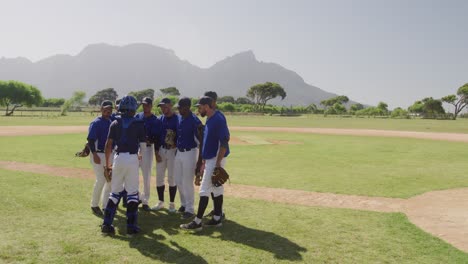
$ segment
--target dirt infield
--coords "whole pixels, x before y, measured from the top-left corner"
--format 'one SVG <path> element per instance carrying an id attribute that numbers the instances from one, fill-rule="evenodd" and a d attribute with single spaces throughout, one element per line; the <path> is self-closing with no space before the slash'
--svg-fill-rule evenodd
<path id="1" fill-rule="evenodd" d="M 301 133 L 306 133 L 332 135 L 372 136 L 383 137 L 395 137 L 423 139 L 463 142 L 468 142 L 468 134 L 454 133 L 413 132 L 409 131 L 378 130 L 362 129 L 343 129 L 321 128 L 300 128 L 266 127 L 238 127 L 234 126 L 229 128 L 231 131 L 254 132 L 278 132 Z M 77 133 L 83 133 L 87 132 L 88 128 L 87 126 L 2 126 L 0 129 L 0 136 L 15 136 L 38 135 L 62 134 Z M 242 142 L 237 143 L 242 144 Z"/>
<path id="2" fill-rule="evenodd" d="M 233 184 L 227 184 L 225 190 L 227 196 L 231 197 L 255 199 L 274 202 L 306 206 L 316 206 L 338 208 L 344 208 L 382 212 L 401 212 L 406 214 L 411 222 L 426 231 L 440 238 L 462 250 L 468 253 L 468 188 L 429 192 L 409 199 L 404 199 L 333 194 L 274 188 L 252 186 Z M 0 168 L 15 171 L 22 171 L 64 177 L 88 179 L 95 179 L 91 169 L 82 169 L 66 168 L 35 164 L 7 161 L 0 161 Z M 156 177 L 152 177 L 154 186 Z"/>

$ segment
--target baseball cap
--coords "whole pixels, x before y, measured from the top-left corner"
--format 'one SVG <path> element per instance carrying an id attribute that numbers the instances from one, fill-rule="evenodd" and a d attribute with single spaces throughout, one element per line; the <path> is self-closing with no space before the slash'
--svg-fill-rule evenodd
<path id="1" fill-rule="evenodd" d="M 190 107 L 191 105 L 191 99 L 186 97 L 184 97 L 180 99 L 177 104 L 176 107 L 186 107 L 184 106 Z"/>
<path id="2" fill-rule="evenodd" d="M 110 108 L 108 107 L 112 108 L 113 107 L 113 103 L 111 101 L 107 100 L 103 101 L 101 104 L 101 108 Z"/>
<path id="3" fill-rule="evenodd" d="M 164 98 L 158 103 L 158 107 L 159 106 L 167 104 L 172 104 L 171 100 L 168 98 Z"/>
<path id="4" fill-rule="evenodd" d="M 213 100 L 212 98 L 207 96 L 204 96 L 200 98 L 198 102 L 195 106 L 204 105 L 212 105 Z"/>
<path id="5" fill-rule="evenodd" d="M 151 98 L 147 97 L 145 97 L 144 99 L 143 97 L 142 104 L 151 104 L 152 105 L 153 104 L 153 100 Z"/>

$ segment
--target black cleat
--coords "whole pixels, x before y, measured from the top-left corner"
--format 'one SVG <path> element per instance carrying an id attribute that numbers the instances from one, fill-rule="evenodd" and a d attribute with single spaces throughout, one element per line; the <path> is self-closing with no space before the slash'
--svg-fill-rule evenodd
<path id="1" fill-rule="evenodd" d="M 182 206 L 178 209 L 178 213 L 184 213 L 185 212 L 185 208 L 186 207 Z"/>
<path id="2" fill-rule="evenodd" d="M 137 234 L 142 230 L 137 226 L 130 228 L 127 227 L 127 234 L 128 236 L 132 236 Z"/>
<path id="3" fill-rule="evenodd" d="M 193 213 L 185 212 L 181 215 L 181 218 L 182 220 L 186 220 L 191 218 L 195 216 Z"/>
<path id="4" fill-rule="evenodd" d="M 111 225 L 103 225 L 105 224 L 101 225 L 101 231 L 103 235 L 114 235 L 115 233 L 115 228 Z"/>
<path id="5" fill-rule="evenodd" d="M 213 209 L 210 213 L 204 216 L 206 218 L 212 218 L 214 215 L 214 211 Z M 221 221 L 225 220 L 225 213 L 223 212 L 221 216 Z"/>
<path id="6" fill-rule="evenodd" d="M 143 204 L 142 206 L 142 210 L 144 211 L 148 211 L 146 212 L 151 211 L 151 209 L 147 204 Z"/>
<path id="7" fill-rule="evenodd" d="M 91 207 L 91 209 L 93 213 L 94 214 L 98 216 L 103 216 L 103 214 L 102 210 L 98 207 Z"/>
<path id="8" fill-rule="evenodd" d="M 186 230 L 201 231 L 202 229 L 202 223 L 198 224 L 194 221 L 189 222 L 191 223 L 185 224 L 180 225 L 180 228 Z"/>
<path id="9" fill-rule="evenodd" d="M 218 220 L 219 221 L 214 220 L 214 218 L 211 219 L 211 220 L 204 224 L 205 226 L 212 227 L 218 227 L 222 226 L 222 219 Z"/>

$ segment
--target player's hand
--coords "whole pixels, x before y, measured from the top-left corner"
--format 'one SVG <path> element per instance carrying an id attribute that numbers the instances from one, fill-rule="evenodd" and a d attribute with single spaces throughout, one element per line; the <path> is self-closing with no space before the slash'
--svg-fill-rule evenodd
<path id="1" fill-rule="evenodd" d="M 142 155 L 140 154 L 138 154 L 138 160 L 141 161 L 142 159 Z"/>
<path id="2" fill-rule="evenodd" d="M 162 162 L 162 157 L 158 154 L 160 153 L 156 153 L 155 155 L 156 159 L 157 164 L 158 163 Z"/>
<path id="3" fill-rule="evenodd" d="M 93 160 L 95 164 L 101 164 L 101 160 L 97 153 L 93 153 Z"/>
<path id="4" fill-rule="evenodd" d="M 199 173 L 202 175 L 203 175 L 205 168 L 205 162 L 201 162 L 203 163 L 201 164 Z"/>

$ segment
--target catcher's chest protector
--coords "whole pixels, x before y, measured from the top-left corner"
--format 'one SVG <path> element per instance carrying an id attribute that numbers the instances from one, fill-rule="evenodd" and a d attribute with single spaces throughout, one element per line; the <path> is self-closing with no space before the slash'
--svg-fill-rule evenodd
<path id="1" fill-rule="evenodd" d="M 119 120 L 118 121 L 121 126 L 121 132 L 120 137 L 117 142 L 117 146 L 121 146 L 129 144 L 128 143 L 128 137 L 127 133 L 128 129 L 131 125 L 136 119 L 134 118 L 122 118 Z"/>

